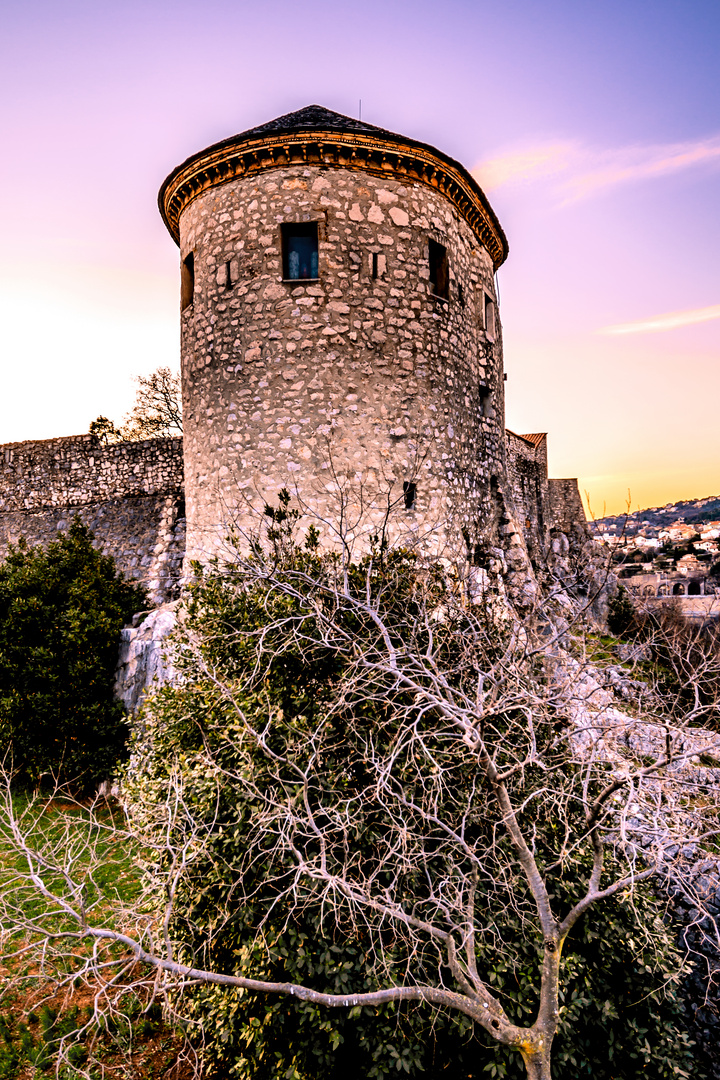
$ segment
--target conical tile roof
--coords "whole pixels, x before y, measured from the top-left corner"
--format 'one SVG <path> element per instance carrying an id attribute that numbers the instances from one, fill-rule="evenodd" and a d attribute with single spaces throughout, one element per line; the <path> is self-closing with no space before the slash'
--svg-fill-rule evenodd
<path id="1" fill-rule="evenodd" d="M 336 112 L 316 104 L 312 104 L 301 109 L 285 114 L 270 121 L 234 136 L 233 141 L 266 134 L 307 130 L 326 130 L 349 131 L 370 134 L 378 134 L 389 135 L 394 134 L 376 126 L 368 124 L 362 121 Z"/>

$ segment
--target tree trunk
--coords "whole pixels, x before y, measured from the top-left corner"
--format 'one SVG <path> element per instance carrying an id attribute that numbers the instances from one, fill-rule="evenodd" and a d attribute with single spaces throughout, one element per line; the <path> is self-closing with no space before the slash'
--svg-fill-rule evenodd
<path id="1" fill-rule="evenodd" d="M 550 1046 L 543 1046 L 542 1048 L 528 1047 L 527 1050 L 521 1050 L 526 1069 L 526 1073 L 528 1080 L 551 1080 L 551 1061 Z"/>
<path id="2" fill-rule="evenodd" d="M 516 1047 L 521 1052 L 526 1069 L 527 1080 L 551 1080 L 551 1048 L 557 1028 L 558 1014 L 559 976 L 560 959 L 564 939 L 552 933 L 545 939 L 539 1013 L 536 1022 L 523 1040 Z"/>

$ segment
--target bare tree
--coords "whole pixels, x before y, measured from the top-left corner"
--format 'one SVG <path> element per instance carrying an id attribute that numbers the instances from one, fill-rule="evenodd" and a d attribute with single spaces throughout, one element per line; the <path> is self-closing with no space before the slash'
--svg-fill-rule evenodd
<path id="1" fill-rule="evenodd" d="M 135 403 L 123 426 L 123 434 L 126 439 L 141 439 L 182 434 L 181 380 L 179 374 L 166 367 L 159 367 L 147 377 L 137 376 L 138 389 Z"/>
<path id="2" fill-rule="evenodd" d="M 95 434 L 104 442 L 109 443 L 181 435 L 183 430 L 182 421 L 181 384 L 180 375 L 169 368 L 161 366 L 148 376 L 138 376 L 136 380 L 138 387 L 134 406 L 121 427 L 117 428 L 113 422 L 104 416 L 99 416 L 90 424 L 89 433 Z"/>
<path id="3" fill-rule="evenodd" d="M 19 855 L 1 898 L 3 939 L 64 967 L 66 984 L 83 978 L 95 987 L 96 1014 L 120 1008 L 127 994 L 163 999 L 173 1014 L 183 1013 L 183 992 L 202 984 L 283 995 L 337 1009 L 413 1000 L 465 1016 L 500 1044 L 521 1054 L 530 1079 L 550 1079 L 553 1040 L 558 1028 L 562 949 L 569 934 L 588 910 L 655 877 L 690 896 L 702 919 L 708 917 L 695 867 L 718 843 L 718 790 L 699 763 L 720 754 L 720 739 L 697 723 L 717 718 L 717 701 L 664 712 L 655 688 L 628 680 L 630 704 L 619 710 L 577 617 L 568 629 L 566 603 L 556 628 L 551 609 L 521 624 L 491 585 L 470 603 L 462 574 L 447 566 L 423 567 L 407 551 L 378 550 L 358 563 L 320 553 L 312 532 L 304 550 L 295 546 L 280 517 L 271 530 L 271 541 L 199 585 L 176 650 L 186 683 L 151 700 L 124 784 L 125 821 L 111 836 L 137 852 L 145 873 L 141 897 L 107 916 L 93 880 L 104 848 L 87 846 L 81 859 L 70 835 L 21 822 L 8 796 L 1 836 Z M 264 924 L 279 911 L 287 920 L 308 909 L 328 912 L 342 932 L 363 941 L 378 987 L 369 991 L 340 993 L 254 976 L 252 950 L 229 971 L 212 968 L 213 944 L 240 909 L 260 912 L 255 934 L 261 948 Z M 508 948 L 501 928 L 511 918 L 538 948 L 537 1009 L 531 1024 L 522 1023 L 488 978 L 489 957 Z M 301 710 L 288 710 L 272 695 L 273 678 L 293 658 L 309 670 L 328 665 L 332 675 Z M 218 898 L 210 929 L 203 937 L 187 924 L 188 901 L 220 864 L 233 881 L 230 892 Z M 225 795 L 231 791 L 243 842 L 230 859 L 217 836 L 228 827 Z M 556 884 L 572 877 L 573 897 L 560 906 Z M 180 722 L 187 740 L 173 749 L 173 726 Z M 95 816 L 91 831 L 101 837 L 108 825 Z"/>

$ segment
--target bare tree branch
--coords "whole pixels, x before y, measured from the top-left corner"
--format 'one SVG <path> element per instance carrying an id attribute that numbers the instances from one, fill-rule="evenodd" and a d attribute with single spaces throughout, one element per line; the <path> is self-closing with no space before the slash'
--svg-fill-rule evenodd
<path id="1" fill-rule="evenodd" d="M 658 693 L 641 694 L 631 707 L 608 690 L 578 623 L 572 636 L 519 626 L 491 594 L 471 604 L 453 568 L 421 565 L 407 552 L 381 549 L 360 564 L 295 545 L 282 516 L 271 517 L 270 543 L 240 554 L 223 575 L 202 580 L 175 646 L 184 684 L 148 702 L 124 785 L 124 823 L 109 826 L 91 812 L 88 839 L 79 846 L 69 826 L 59 839 L 35 816 L 19 819 L 7 794 L 2 838 L 21 857 L 2 894 L 3 935 L 22 953 L 35 946 L 49 965 L 74 957 L 64 978 L 95 980 L 98 1016 L 132 986 L 182 1012 L 183 995 L 204 984 L 286 996 L 334 1008 L 418 1000 L 469 1017 L 495 1040 L 522 1053 L 530 1078 L 550 1078 L 552 1042 L 558 1027 L 562 945 L 585 911 L 654 877 L 685 893 L 705 916 L 693 864 L 717 845 L 718 788 L 710 786 L 697 758 L 720 753 L 720 737 L 697 724 L 697 716 L 717 718 L 718 697 L 708 697 L 707 664 L 681 664 L 690 685 L 684 711 L 674 698 L 668 714 Z M 213 948 L 239 911 L 256 911 L 255 945 L 262 946 L 265 927 L 312 911 L 365 942 L 376 989 L 338 993 L 291 981 L 212 967 Z M 503 944 L 499 927 L 512 918 L 538 947 L 537 1012 L 531 1024 L 517 1022 L 490 981 L 488 959 Z M 100 838 L 132 848 L 143 871 L 138 900 L 117 904 L 109 921 L 94 876 L 102 859 Z M 202 933 L 186 912 L 208 875 L 228 883 Z M 311 680 L 303 697 L 276 693 L 288 663 Z M 557 882 L 573 878 L 572 902 L 564 907 L 557 900 Z M 243 837 L 227 854 L 220 839 L 233 828 Z M 45 906 L 29 915 L 22 896 L 42 896 Z M 185 734 L 173 744 L 168 720 Z M 403 963 L 389 959 L 389 939 Z M 327 669 L 324 681 L 312 682 L 312 673 Z"/>

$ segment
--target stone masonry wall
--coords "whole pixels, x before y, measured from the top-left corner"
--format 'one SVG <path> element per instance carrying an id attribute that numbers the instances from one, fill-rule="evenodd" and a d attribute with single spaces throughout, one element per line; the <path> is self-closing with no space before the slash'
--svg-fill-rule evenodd
<path id="1" fill-rule="evenodd" d="M 579 539 L 590 539 L 590 534 L 576 478 L 564 478 L 562 479 L 550 479 L 548 483 L 550 508 L 552 515 L 552 527 L 558 531 L 570 536 L 576 535 Z"/>
<path id="2" fill-rule="evenodd" d="M 46 509 L 50 507 L 76 507 L 96 502 L 104 498 L 179 493 L 183 487 L 182 438 L 170 438 L 104 445 L 93 435 L 78 435 L 47 440 L 19 442 L 0 445 L 0 512 Z"/>
<path id="3" fill-rule="evenodd" d="M 546 435 L 520 436 L 508 430 L 506 434 L 507 446 L 507 476 L 518 520 L 528 551 L 535 566 L 541 565 L 546 554 L 552 515 L 549 499 L 547 453 L 547 440 Z"/>
<path id="4" fill-rule="evenodd" d="M 348 170 L 294 167 L 272 170 L 203 192 L 185 209 L 180 220 L 182 258 L 194 254 L 194 301 L 182 313 L 182 358 L 189 558 L 207 558 L 229 525 L 252 532 L 264 505 L 286 486 L 327 523 L 340 519 L 340 490 L 344 489 L 344 520 L 352 532 L 380 528 L 388 514 L 390 537 L 421 536 L 436 551 L 463 530 L 470 543 L 483 539 L 496 518 L 492 511 L 492 483 L 505 469 L 502 355 L 497 308 L 494 335 L 484 329 L 484 306 L 495 300 L 492 261 L 469 227 L 440 193 L 419 185 Z M 319 236 L 318 281 L 282 281 L 281 222 L 318 221 Z M 431 293 L 428 248 L 431 239 L 447 247 L 450 273 L 449 300 Z M 417 484 L 415 506 L 406 510 L 402 485 Z M 329 523 L 323 539 L 333 542 Z"/>
<path id="5" fill-rule="evenodd" d="M 84 435 L 67 438 L 0 445 L 0 558 L 4 557 L 10 543 L 16 544 L 22 536 L 31 545 L 48 543 L 68 528 L 76 514 L 94 532 L 99 549 L 113 557 L 123 573 L 145 584 L 154 603 L 162 603 L 175 595 L 181 574 L 185 539 L 182 452 L 182 439 L 163 439 L 103 446 L 95 436 Z"/>

